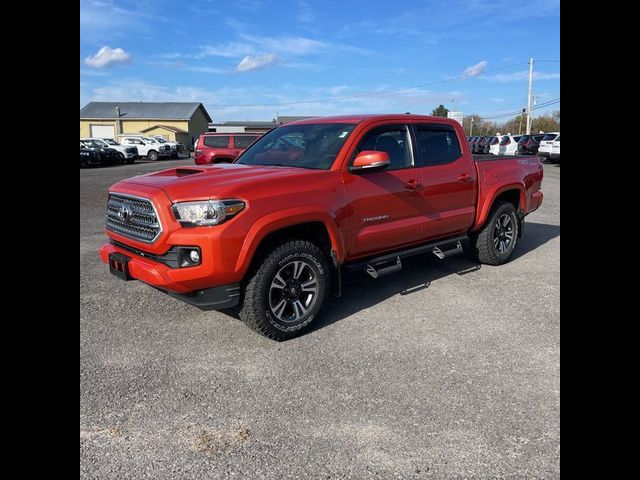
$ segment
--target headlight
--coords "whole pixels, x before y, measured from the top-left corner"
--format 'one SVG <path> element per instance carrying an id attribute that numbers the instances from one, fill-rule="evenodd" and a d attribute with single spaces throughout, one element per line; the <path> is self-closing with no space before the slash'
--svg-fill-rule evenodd
<path id="1" fill-rule="evenodd" d="M 186 202 L 178 203 L 173 206 L 174 217 L 184 226 L 206 226 L 219 224 L 238 213 L 245 207 L 245 203 L 239 200 L 207 200 L 209 201 Z"/>

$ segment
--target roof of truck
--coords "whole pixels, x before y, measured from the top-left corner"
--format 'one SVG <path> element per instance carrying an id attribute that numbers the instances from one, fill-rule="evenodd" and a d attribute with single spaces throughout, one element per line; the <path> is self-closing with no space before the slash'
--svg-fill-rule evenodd
<path id="1" fill-rule="evenodd" d="M 401 121 L 435 121 L 447 123 L 458 123 L 457 121 L 449 118 L 443 117 L 421 115 L 406 113 L 398 114 L 362 114 L 346 115 L 322 117 L 313 117 L 289 123 L 285 125 L 294 125 L 320 123 L 350 123 L 357 124 L 366 121 L 384 120 Z"/>

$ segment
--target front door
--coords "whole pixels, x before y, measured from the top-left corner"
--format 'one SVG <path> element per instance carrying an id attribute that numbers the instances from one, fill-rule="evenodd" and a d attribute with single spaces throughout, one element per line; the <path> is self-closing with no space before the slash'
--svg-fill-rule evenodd
<path id="1" fill-rule="evenodd" d="M 386 151 L 392 164 L 384 170 L 376 172 L 352 174 L 345 173 L 345 193 L 349 206 L 348 223 L 349 257 L 362 256 L 419 242 L 422 237 L 422 179 L 420 169 L 416 169 L 408 125 L 389 125 L 372 129 L 366 133 L 350 156 L 350 166 L 358 152 L 368 150 Z"/>

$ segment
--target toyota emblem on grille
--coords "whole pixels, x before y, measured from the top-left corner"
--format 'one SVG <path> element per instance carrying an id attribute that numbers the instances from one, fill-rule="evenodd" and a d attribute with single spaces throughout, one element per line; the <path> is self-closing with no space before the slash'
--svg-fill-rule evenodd
<path id="1" fill-rule="evenodd" d="M 121 205 L 118 210 L 117 215 L 121 221 L 128 221 L 132 213 L 131 209 L 126 205 Z"/>

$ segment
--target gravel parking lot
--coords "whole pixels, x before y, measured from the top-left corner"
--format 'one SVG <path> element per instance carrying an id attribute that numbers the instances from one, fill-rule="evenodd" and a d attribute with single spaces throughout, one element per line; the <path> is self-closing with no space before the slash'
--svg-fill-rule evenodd
<path id="1" fill-rule="evenodd" d="M 559 321 L 560 165 L 545 165 L 544 205 L 529 217 L 514 259 L 503 267 L 478 266 L 463 255 L 442 262 L 430 255 L 415 257 L 402 272 L 376 280 L 361 272 L 346 275 L 344 297 L 329 301 L 317 330 L 285 343 L 276 343 L 254 333 L 230 313 L 201 311 L 138 282 L 123 282 L 112 275 L 96 254 L 106 237 L 103 232 L 107 186 L 123 178 L 172 166 L 193 164 L 190 159 L 80 170 L 80 291 L 80 449 L 82 478 L 559 478 Z"/>

